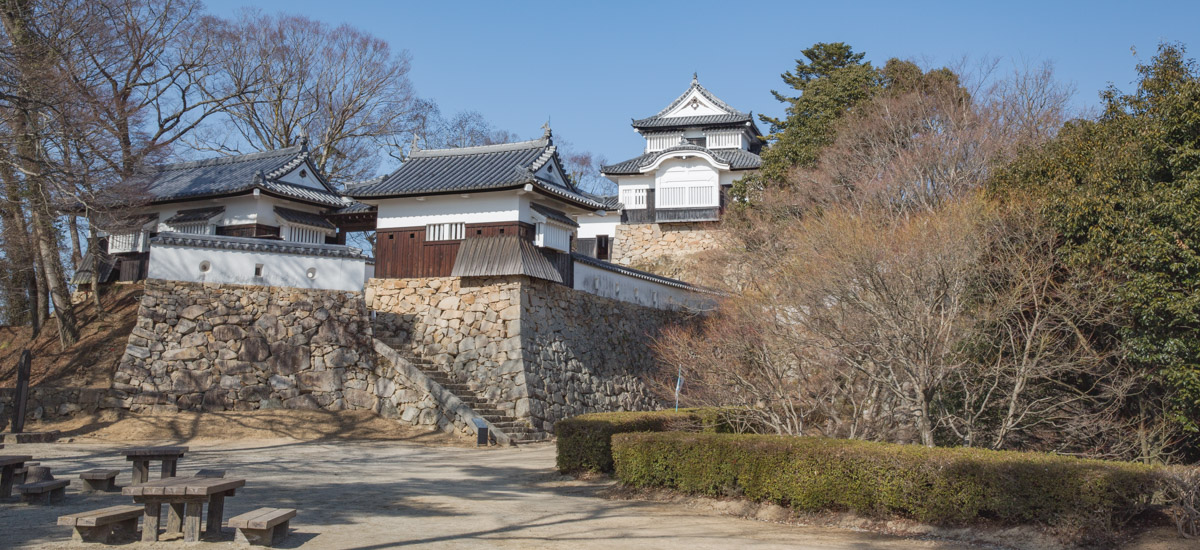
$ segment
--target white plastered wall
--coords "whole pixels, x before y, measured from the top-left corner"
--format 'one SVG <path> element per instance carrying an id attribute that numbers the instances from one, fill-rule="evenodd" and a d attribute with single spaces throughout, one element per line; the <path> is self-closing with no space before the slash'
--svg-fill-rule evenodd
<path id="1" fill-rule="evenodd" d="M 663 115 L 664 118 L 716 115 L 729 114 L 724 110 L 719 108 L 697 91 L 693 90 L 677 107 L 667 114 Z M 693 106 L 693 99 L 697 100 L 694 108 Z"/>
<path id="2" fill-rule="evenodd" d="M 339 290 L 361 290 L 367 278 L 373 275 L 373 267 L 363 259 L 326 257 L 260 252 L 251 252 L 154 244 L 151 249 L 148 277 L 169 280 Z M 263 264 L 263 277 L 254 277 L 256 264 Z M 210 267 L 208 272 L 201 272 L 201 263 L 207 261 Z M 310 279 L 306 272 L 314 268 L 316 276 Z"/>
<path id="3" fill-rule="evenodd" d="M 605 235 L 610 237 L 614 237 L 616 232 L 616 228 L 620 223 L 620 214 L 616 212 L 608 212 L 607 215 L 602 217 L 594 214 L 588 215 L 581 215 L 576 218 L 580 226 L 578 230 L 578 238 L 582 239 L 593 238 L 599 235 Z"/>
<path id="4" fill-rule="evenodd" d="M 513 192 L 470 193 L 465 197 L 458 195 L 427 196 L 420 200 L 416 198 L 400 198 L 384 199 L 378 202 L 378 229 L 387 229 L 423 226 L 436 223 L 497 223 L 517 221 L 528 217 L 528 200 L 522 201 L 520 196 Z"/>
<path id="5" fill-rule="evenodd" d="M 574 265 L 574 289 L 604 297 L 660 309 L 679 309 L 683 308 L 706 309 L 712 306 L 713 300 L 710 295 L 628 275 L 596 267 L 592 265 L 576 261 Z"/>

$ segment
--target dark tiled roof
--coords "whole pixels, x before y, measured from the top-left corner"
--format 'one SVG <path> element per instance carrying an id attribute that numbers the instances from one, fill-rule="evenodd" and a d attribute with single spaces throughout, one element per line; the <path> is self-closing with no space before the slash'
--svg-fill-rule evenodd
<path id="1" fill-rule="evenodd" d="M 223 213 L 225 208 L 222 206 L 218 207 L 211 207 L 183 210 L 178 211 L 175 215 L 162 222 L 169 225 L 174 224 L 183 224 L 207 221 L 216 216 Z"/>
<path id="2" fill-rule="evenodd" d="M 633 127 L 639 129 L 687 127 L 702 126 L 716 126 L 742 124 L 752 121 L 752 116 L 748 114 L 726 114 L 724 115 L 712 115 L 677 117 L 666 118 L 657 116 L 644 119 L 637 119 L 632 122 Z"/>
<path id="3" fill-rule="evenodd" d="M 531 208 L 536 212 L 548 218 L 573 227 L 579 227 L 579 224 L 574 220 L 562 212 L 555 209 L 534 203 L 530 203 Z"/>
<path id="4" fill-rule="evenodd" d="M 283 196 L 300 200 L 325 205 L 340 205 L 344 204 L 342 198 L 338 193 L 331 191 L 326 191 L 306 186 L 299 185 L 276 181 L 267 180 L 260 185 L 265 190 L 274 192 Z"/>
<path id="5" fill-rule="evenodd" d="M 147 225 L 159 221 L 159 213 L 138 214 L 130 216 L 118 215 L 111 214 L 98 214 L 97 228 L 111 234 L 116 233 L 124 233 L 141 230 Z"/>
<path id="6" fill-rule="evenodd" d="M 689 151 L 704 152 L 709 154 L 719 161 L 730 166 L 730 170 L 746 170 L 759 168 L 761 164 L 761 158 L 757 155 L 741 149 L 712 149 L 691 145 L 680 145 L 659 151 L 647 153 L 635 158 L 601 168 L 602 173 L 608 175 L 623 175 L 640 174 L 640 169 L 652 164 L 662 156 L 681 151 Z"/>
<path id="7" fill-rule="evenodd" d="M 586 196 L 602 205 L 602 209 L 608 211 L 615 211 L 620 209 L 622 205 L 619 201 L 619 195 L 598 195 L 589 193 L 585 193 Z"/>
<path id="8" fill-rule="evenodd" d="M 311 244 L 271 240 L 259 238 L 185 234 L 169 232 L 159 234 L 150 241 L 152 245 L 180 246 L 229 250 L 343 258 L 371 259 L 360 249 L 341 245 L 319 244 Z"/>
<path id="9" fill-rule="evenodd" d="M 117 258 L 102 252 L 97 253 L 89 250 L 81 261 L 80 265 L 71 278 L 70 284 L 78 286 L 93 283 L 93 276 L 98 272 L 100 282 L 104 283 L 108 281 L 116 265 Z"/>
<path id="10" fill-rule="evenodd" d="M 358 214 L 371 212 L 376 210 L 375 206 L 356 201 L 352 201 L 344 207 L 330 210 L 325 213 L 327 215 Z"/>
<path id="11" fill-rule="evenodd" d="M 472 237 L 464 239 L 461 243 L 450 276 L 459 277 L 522 275 L 563 283 L 562 277 L 550 262 L 531 242 L 514 235 L 489 237 Z"/>
<path id="12" fill-rule="evenodd" d="M 321 215 L 302 211 L 275 206 L 274 211 L 277 216 L 290 223 L 331 230 L 335 230 L 337 228 Z"/>
<path id="13" fill-rule="evenodd" d="M 536 172 L 557 156 L 556 146 L 547 138 L 537 140 L 486 146 L 413 151 L 397 171 L 378 181 L 371 181 L 346 189 L 346 195 L 360 199 L 483 191 L 518 187 L 525 184 L 532 184 L 549 193 L 592 208 L 599 208 L 599 204 L 583 195 L 571 185 L 563 185 L 533 176 Z"/>
<path id="14" fill-rule="evenodd" d="M 653 116 L 633 121 L 633 126 L 638 129 L 645 128 L 656 128 L 711 125 L 723 125 L 743 123 L 752 121 L 751 115 L 738 110 L 718 98 L 700 84 L 694 76 L 689 88 L 663 109 Z M 719 109 L 728 114 L 699 116 L 666 118 L 665 115 L 677 108 L 691 95 L 694 90 Z"/>
<path id="15" fill-rule="evenodd" d="M 281 182 L 276 179 L 309 161 L 309 152 L 302 145 L 278 150 L 165 165 L 153 168 L 140 178 L 151 198 L 151 202 L 164 202 L 245 192 L 257 187 L 261 189 L 295 199 L 329 205 L 340 205 L 341 201 L 337 191 L 314 170 L 312 175 L 321 185 L 320 189 Z"/>

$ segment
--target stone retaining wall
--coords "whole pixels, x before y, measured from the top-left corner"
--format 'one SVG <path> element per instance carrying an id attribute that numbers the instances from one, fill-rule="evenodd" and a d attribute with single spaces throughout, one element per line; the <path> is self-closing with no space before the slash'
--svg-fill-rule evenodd
<path id="1" fill-rule="evenodd" d="M 120 408 L 129 406 L 124 400 L 114 396 L 108 388 L 54 387 L 36 386 L 31 388 L 26 409 L 26 421 L 51 420 L 70 417 L 76 414 L 90 414 L 105 408 Z M 5 431 L 10 428 L 13 415 L 16 392 L 14 388 L 0 389 L 0 431 Z"/>
<path id="2" fill-rule="evenodd" d="M 723 238 L 722 231 L 716 222 L 700 222 L 696 223 L 654 224 L 621 224 L 617 226 L 612 248 L 612 262 L 628 266 L 640 266 L 651 265 L 663 258 L 686 256 L 719 247 Z"/>
<path id="3" fill-rule="evenodd" d="M 346 408 L 369 408 L 374 398 L 369 392 L 368 374 L 373 372 L 371 327 L 361 294 L 355 292 L 178 282 L 148 279 L 139 309 L 139 316 L 114 379 L 113 389 L 132 398 L 131 408 L 136 411 L 159 406 L 184 410 L 247 410 L 276 407 L 340 410 Z"/>
<path id="4" fill-rule="evenodd" d="M 532 279 L 522 286 L 522 309 L 521 324 L 523 369 L 530 396 L 529 419 L 534 427 L 551 433 L 556 420 L 591 412 L 650 410 L 660 408 L 661 404 L 642 378 L 655 370 L 656 359 L 650 346 L 665 326 L 687 322 L 689 313 L 656 309 L 602 297 L 541 280 Z"/>
<path id="5" fill-rule="evenodd" d="M 320 409 L 330 410 L 365 409 L 411 424 L 474 433 L 462 420 L 444 414 L 436 396 L 415 385 L 390 362 L 377 361 L 371 321 L 361 292 L 180 282 L 148 279 L 135 326 L 112 385 L 112 396 L 133 411 L 216 410 L 249 410 L 265 408 Z"/>
<path id="6" fill-rule="evenodd" d="M 523 277 L 470 278 L 446 277 L 401 279 L 370 279 L 366 291 L 368 307 L 376 311 L 376 336 L 382 340 L 408 343 L 407 351 L 429 360 L 456 378 L 469 384 L 472 390 L 496 404 L 510 416 L 518 417 L 528 409 L 528 393 L 524 373 L 521 367 L 521 330 L 520 319 Z"/>
<path id="7" fill-rule="evenodd" d="M 368 307 L 376 311 L 376 329 L 379 339 L 405 344 L 408 351 L 431 361 L 496 404 L 511 417 L 528 420 L 535 429 L 551 432 L 555 421 L 585 412 L 656 409 L 660 404 L 640 378 L 655 366 L 649 345 L 665 325 L 687 321 L 688 313 L 658 310 L 588 294 L 560 285 L 520 276 L 498 278 L 458 278 L 370 279 L 366 292 Z"/>

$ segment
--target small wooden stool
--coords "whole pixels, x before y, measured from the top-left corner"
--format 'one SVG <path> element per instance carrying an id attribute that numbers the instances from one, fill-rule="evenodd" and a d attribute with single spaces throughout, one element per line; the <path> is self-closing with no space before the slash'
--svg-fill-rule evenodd
<path id="1" fill-rule="evenodd" d="M 269 547 L 282 541 L 287 537 L 290 519 L 297 515 L 297 511 L 293 509 L 261 508 L 229 519 L 228 525 L 236 529 L 235 541 Z"/>
<path id="2" fill-rule="evenodd" d="M 22 501 L 28 504 L 47 504 L 59 501 L 65 496 L 65 488 L 69 485 L 70 481 L 66 479 L 55 479 L 25 484 L 14 487 L 21 495 Z"/>
<path id="3" fill-rule="evenodd" d="M 115 490 L 115 478 L 119 474 L 119 470 L 111 469 L 95 469 L 81 472 L 79 476 L 83 483 L 83 493 L 107 492 Z"/>
<path id="4" fill-rule="evenodd" d="M 144 510 L 143 506 L 133 505 L 123 505 L 110 507 L 92 511 L 58 517 L 58 525 L 73 526 L 73 540 L 84 542 L 99 542 L 106 543 L 135 538 L 137 533 L 138 518 L 142 515 Z"/>

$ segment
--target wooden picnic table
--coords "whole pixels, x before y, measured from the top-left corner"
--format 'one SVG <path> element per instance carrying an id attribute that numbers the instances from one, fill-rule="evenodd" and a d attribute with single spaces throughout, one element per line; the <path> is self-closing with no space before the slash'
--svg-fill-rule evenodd
<path id="1" fill-rule="evenodd" d="M 178 460 L 182 458 L 189 448 L 185 446 L 159 446 L 153 447 L 128 448 L 122 451 L 128 461 L 133 463 L 132 484 L 138 484 L 148 482 L 150 462 L 155 461 L 161 461 L 161 472 L 160 479 L 175 477 Z"/>
<path id="2" fill-rule="evenodd" d="M 24 455 L 11 455 L 7 456 L 0 456 L 0 498 L 7 498 L 11 496 L 13 486 L 15 470 L 23 467 L 25 462 L 32 460 L 32 456 Z"/>
<path id="3" fill-rule="evenodd" d="M 211 537 L 219 535 L 222 522 L 224 499 L 235 495 L 235 489 L 245 486 L 245 478 L 174 477 L 123 488 L 121 494 L 133 497 L 134 501 L 145 505 L 142 542 L 157 542 L 162 504 L 168 504 L 167 533 L 183 532 L 185 542 L 199 541 L 202 507 L 208 502 L 208 514 L 204 534 Z"/>

